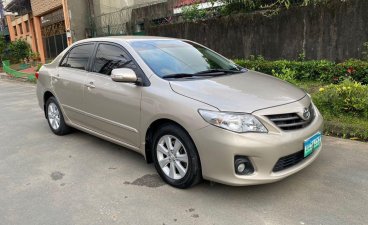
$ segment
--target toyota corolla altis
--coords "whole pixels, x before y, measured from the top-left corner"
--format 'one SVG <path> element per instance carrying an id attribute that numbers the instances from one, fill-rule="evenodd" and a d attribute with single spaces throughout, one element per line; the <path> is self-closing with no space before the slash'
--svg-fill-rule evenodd
<path id="1" fill-rule="evenodd" d="M 173 187 L 186 188 L 199 182 L 202 178 L 230 185 L 249 185 L 267 183 L 280 180 L 303 169 L 314 161 L 322 150 L 321 136 L 323 120 L 321 115 L 306 92 L 288 83 L 271 76 L 242 68 L 230 60 L 207 48 L 191 41 L 157 37 L 129 37 L 90 38 L 76 43 L 63 52 L 52 62 L 43 66 L 37 74 L 37 93 L 39 102 L 51 129 L 57 135 L 64 135 L 70 132 L 72 127 L 126 147 L 143 155 L 148 162 L 153 162 L 161 178 Z"/>

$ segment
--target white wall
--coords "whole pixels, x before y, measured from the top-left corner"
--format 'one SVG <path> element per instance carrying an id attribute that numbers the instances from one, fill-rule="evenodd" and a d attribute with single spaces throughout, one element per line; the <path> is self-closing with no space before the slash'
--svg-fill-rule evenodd
<path id="1" fill-rule="evenodd" d="M 158 1 L 156 0 L 95 0 L 95 2 L 98 3 L 94 5 L 99 7 L 98 11 L 102 14 L 113 12 L 117 11 L 123 8 L 130 7 L 132 7 L 144 4 L 155 3 Z"/>

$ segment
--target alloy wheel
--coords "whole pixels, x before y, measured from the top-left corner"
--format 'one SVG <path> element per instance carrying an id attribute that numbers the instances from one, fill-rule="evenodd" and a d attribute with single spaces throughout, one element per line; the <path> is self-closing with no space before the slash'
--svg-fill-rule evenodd
<path id="1" fill-rule="evenodd" d="M 157 159 L 161 169 L 169 178 L 176 180 L 182 179 L 187 173 L 188 169 L 188 157 L 187 152 L 184 146 L 179 139 L 174 136 L 170 135 L 165 135 L 160 138 L 156 148 L 157 154 Z"/>
<path id="2" fill-rule="evenodd" d="M 48 106 L 48 119 L 51 126 L 53 130 L 58 130 L 60 126 L 60 112 L 58 108 L 55 103 L 51 102 Z"/>

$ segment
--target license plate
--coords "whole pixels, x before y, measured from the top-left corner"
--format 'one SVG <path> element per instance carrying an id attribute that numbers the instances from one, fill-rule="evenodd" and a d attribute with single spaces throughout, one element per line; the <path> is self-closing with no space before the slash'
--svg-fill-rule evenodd
<path id="1" fill-rule="evenodd" d="M 306 157 L 313 153 L 316 150 L 321 146 L 322 136 L 320 132 L 317 133 L 311 137 L 304 141 L 304 157 Z"/>

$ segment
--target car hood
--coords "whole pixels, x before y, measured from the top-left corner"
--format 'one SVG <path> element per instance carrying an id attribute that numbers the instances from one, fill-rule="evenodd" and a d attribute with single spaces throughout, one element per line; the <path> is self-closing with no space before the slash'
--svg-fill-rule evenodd
<path id="1" fill-rule="evenodd" d="M 222 111 L 243 112 L 250 113 L 262 109 L 290 103 L 297 101 L 305 97 L 306 93 L 302 90 L 286 82 L 271 76 L 252 71 L 248 71 L 244 73 L 218 77 L 215 77 L 208 79 L 182 80 L 170 81 L 170 84 L 174 92 L 205 103 L 213 106 Z"/>

